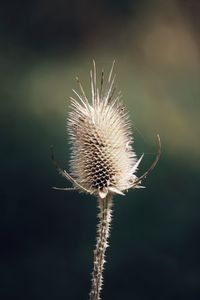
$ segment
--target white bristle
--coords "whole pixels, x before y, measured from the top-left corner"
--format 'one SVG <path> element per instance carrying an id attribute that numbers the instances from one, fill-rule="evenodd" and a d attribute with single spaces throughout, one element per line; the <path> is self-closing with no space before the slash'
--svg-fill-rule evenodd
<path id="1" fill-rule="evenodd" d="M 114 193 L 121 193 L 125 190 L 129 189 L 132 184 L 133 179 L 133 175 L 132 171 L 137 161 L 132 146 L 132 140 L 129 119 L 122 103 L 121 104 L 120 95 L 113 96 L 113 89 L 115 76 L 112 75 L 113 71 L 114 63 L 113 63 L 106 86 L 104 88 L 103 73 L 102 74 L 100 92 L 99 94 L 97 87 L 97 80 L 95 62 L 94 69 L 90 73 L 92 102 L 88 102 L 82 86 L 78 80 L 79 85 L 81 89 L 81 95 L 74 91 L 78 99 L 71 98 L 71 110 L 68 121 L 68 129 L 72 150 L 70 164 L 71 170 L 71 174 L 77 182 L 92 193 L 104 198 L 109 192 Z"/>

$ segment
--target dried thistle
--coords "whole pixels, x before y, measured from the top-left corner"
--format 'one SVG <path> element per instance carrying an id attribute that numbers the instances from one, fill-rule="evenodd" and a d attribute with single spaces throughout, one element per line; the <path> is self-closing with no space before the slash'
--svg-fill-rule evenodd
<path id="1" fill-rule="evenodd" d="M 95 62 L 93 62 L 93 70 L 90 71 L 92 102 L 89 101 L 78 78 L 76 79 L 80 89 L 80 94 L 73 90 L 76 98 L 70 97 L 71 103 L 71 109 L 68 120 L 68 129 L 71 147 L 70 174 L 59 167 L 52 154 L 52 160 L 61 175 L 73 184 L 73 188 L 65 188 L 61 190 L 76 190 L 96 196 L 100 211 L 98 216 L 99 220 L 97 231 L 97 240 L 96 247 L 94 251 L 94 266 L 92 276 L 92 285 L 90 295 L 90 300 L 99 300 L 103 279 L 103 269 L 105 261 L 105 252 L 108 245 L 108 241 L 112 210 L 112 199 L 114 194 L 119 194 L 123 195 L 131 188 L 141 188 L 141 182 L 155 166 L 159 160 L 161 147 L 159 135 L 157 135 L 158 145 L 158 152 L 155 160 L 149 169 L 141 176 L 138 179 L 135 174 L 142 159 L 143 155 L 138 160 L 132 147 L 133 139 L 131 133 L 129 118 L 121 99 L 121 92 L 114 96 L 115 90 L 114 84 L 115 78 L 113 74 L 114 61 L 106 84 L 104 84 L 104 72 L 101 73 L 100 90 L 97 86 L 97 82 Z"/>

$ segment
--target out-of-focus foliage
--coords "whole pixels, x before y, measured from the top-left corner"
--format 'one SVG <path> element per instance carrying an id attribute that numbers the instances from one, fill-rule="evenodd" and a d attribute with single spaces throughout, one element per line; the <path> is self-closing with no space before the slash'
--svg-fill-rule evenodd
<path id="1" fill-rule="evenodd" d="M 200 298 L 200 214 L 199 191 L 200 143 L 199 134 L 200 62 L 199 19 L 200 5 L 198 1 L 89 1 L 20 1 L 1 2 L 0 17 L 0 75 L 1 79 L 0 98 L 1 103 L 0 116 L 1 128 L 0 235 L 0 299 L 88 299 L 96 225 L 96 203 L 94 199 L 74 193 L 54 192 L 50 186 L 63 186 L 67 184 L 55 171 L 50 160 L 50 145 L 53 144 L 58 159 L 64 168 L 68 168 L 69 150 L 66 132 L 66 115 L 68 111 L 68 96 L 72 95 L 71 89 L 77 86 L 74 77 L 78 74 L 89 94 L 89 72 L 94 57 L 99 71 L 103 68 L 108 71 L 112 62 L 116 59 L 117 86 L 122 92 L 132 120 L 135 141 L 134 146 L 138 155 L 145 153 L 139 174 L 147 168 L 155 156 L 156 148 L 155 136 L 159 132 L 162 142 L 162 157 L 154 172 L 145 180 L 146 190 L 130 191 L 126 197 L 116 197 L 110 247 L 108 251 L 103 299 L 171 299 L 187 299 L 196 300 Z"/>

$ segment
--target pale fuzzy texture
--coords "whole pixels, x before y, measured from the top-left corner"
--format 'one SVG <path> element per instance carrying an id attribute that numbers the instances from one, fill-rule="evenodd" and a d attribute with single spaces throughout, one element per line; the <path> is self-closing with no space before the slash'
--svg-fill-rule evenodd
<path id="1" fill-rule="evenodd" d="M 71 161 L 70 159 L 71 174 L 79 184 L 92 193 L 98 195 L 102 198 L 106 197 L 107 193 L 117 193 L 121 194 L 125 191 L 132 187 L 136 177 L 134 174 L 139 163 L 136 159 L 132 146 L 132 140 L 129 120 L 123 104 L 120 99 L 122 95 L 113 96 L 113 86 L 115 77 L 112 79 L 112 74 L 113 66 L 111 69 L 106 86 L 104 88 L 104 83 L 103 72 L 101 77 L 100 92 L 97 87 L 96 80 L 96 70 L 94 65 L 94 69 L 91 73 L 91 87 L 92 101 L 89 102 L 79 81 L 81 91 L 81 95 L 74 91 L 77 97 L 77 100 L 71 97 L 71 112 L 69 113 L 68 126 L 69 135 L 72 148 Z"/>

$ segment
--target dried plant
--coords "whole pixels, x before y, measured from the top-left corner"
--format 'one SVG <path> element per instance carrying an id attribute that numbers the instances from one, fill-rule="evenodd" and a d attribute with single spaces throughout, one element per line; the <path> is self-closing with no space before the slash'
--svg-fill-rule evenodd
<path id="1" fill-rule="evenodd" d="M 129 118 L 121 99 L 121 92 L 114 96 L 115 90 L 114 85 L 115 77 L 113 74 L 114 61 L 106 83 L 104 83 L 104 72 L 101 73 L 100 86 L 100 90 L 97 86 L 97 82 L 95 62 L 93 62 L 93 69 L 90 74 L 92 101 L 89 101 L 78 78 L 76 79 L 80 89 L 80 94 L 73 90 L 77 99 L 70 97 L 71 105 L 71 109 L 68 120 L 68 129 L 71 147 L 70 174 L 59 167 L 52 154 L 52 160 L 61 175 L 73 184 L 73 188 L 65 188 L 61 190 L 76 190 L 96 196 L 100 212 L 98 213 L 99 223 L 97 229 L 97 238 L 96 247 L 94 251 L 94 264 L 92 276 L 92 285 L 90 295 L 90 300 L 99 300 L 103 281 L 103 271 L 105 260 L 105 252 L 108 245 L 108 241 L 112 210 L 112 201 L 113 195 L 117 194 L 124 195 L 130 188 L 141 188 L 141 182 L 155 166 L 159 159 L 160 155 L 160 138 L 157 134 L 158 145 L 159 144 L 157 156 L 150 168 L 141 176 L 138 179 L 135 174 L 142 159 L 143 155 L 138 160 L 132 147 L 133 139 L 131 133 Z"/>

